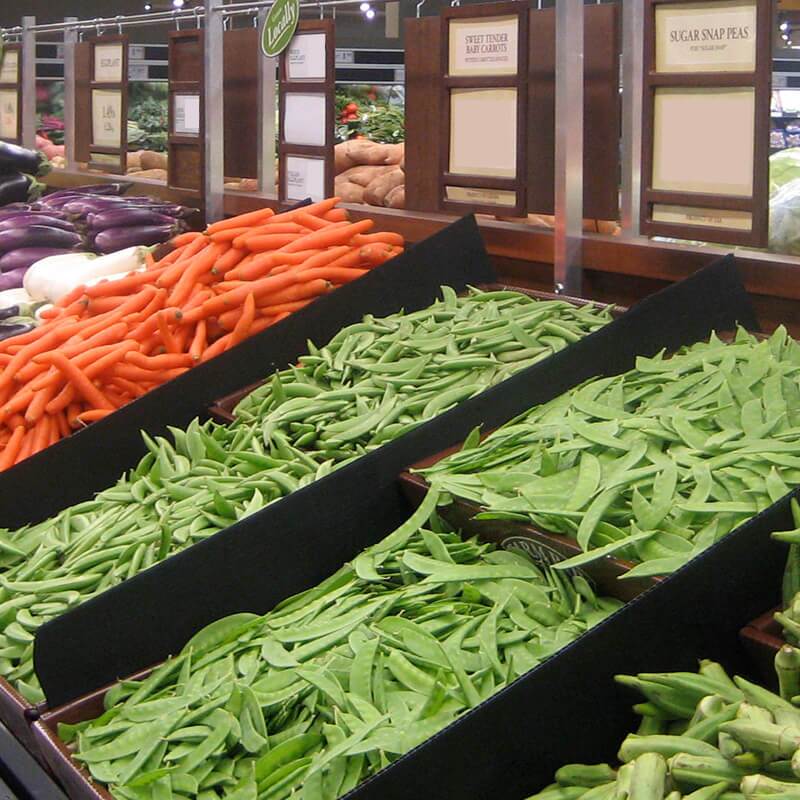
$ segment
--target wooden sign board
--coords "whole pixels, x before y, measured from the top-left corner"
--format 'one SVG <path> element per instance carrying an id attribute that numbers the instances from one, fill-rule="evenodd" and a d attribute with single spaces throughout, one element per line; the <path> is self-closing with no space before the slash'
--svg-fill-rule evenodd
<path id="1" fill-rule="evenodd" d="M 766 246 L 768 237 L 769 132 L 772 0 L 645 0 L 645 37 L 641 231 L 645 234 L 753 246 Z"/>
<path id="2" fill-rule="evenodd" d="M 280 133 L 279 144 L 279 203 L 293 203 L 308 197 L 318 200 L 333 194 L 334 172 L 334 97 L 335 75 L 335 28 L 332 20 L 300 21 L 296 33 L 280 57 L 279 106 Z"/>
<path id="3" fill-rule="evenodd" d="M 21 44 L 7 44 L 2 47 L 2 55 L 0 55 L 0 140 L 20 145 L 22 134 L 22 69 Z"/>
<path id="4" fill-rule="evenodd" d="M 168 108 L 168 173 L 167 182 L 170 187 L 201 195 L 203 188 L 205 155 L 204 150 L 205 133 L 204 128 L 204 74 L 203 57 L 204 49 L 203 32 L 199 28 L 169 32 L 168 59 L 169 97 Z"/>
<path id="5" fill-rule="evenodd" d="M 90 54 L 90 72 L 88 85 L 89 143 L 89 166 L 110 173 L 125 174 L 127 164 L 128 59 L 128 37 L 120 34 L 89 38 Z"/>
<path id="6" fill-rule="evenodd" d="M 525 213 L 527 98 L 528 18 L 526 6 L 518 3 L 495 3 L 446 8 L 442 14 L 440 57 L 441 61 L 441 112 L 443 120 L 440 132 L 439 208 L 461 214 L 470 212 L 497 213 L 513 216 Z"/>
<path id="7" fill-rule="evenodd" d="M 619 88 L 620 34 L 619 3 L 585 6 L 584 151 L 584 170 L 592 179 L 584 182 L 584 216 L 597 219 L 617 219 L 619 204 L 619 150 L 621 114 Z M 449 44 L 441 33 L 446 21 L 437 16 L 406 19 L 406 208 L 430 212 L 440 208 L 440 154 L 429 142 L 442 140 L 443 115 L 440 110 L 445 65 L 450 61 L 442 56 Z M 540 214 L 554 214 L 555 134 L 555 9 L 530 9 L 528 20 L 528 66 L 526 80 L 527 103 L 526 152 L 527 166 L 525 211 Z M 499 149 L 493 131 L 486 148 Z M 491 213 L 509 214 L 509 210 L 492 207 Z M 475 5 L 461 10 L 472 13 Z"/>

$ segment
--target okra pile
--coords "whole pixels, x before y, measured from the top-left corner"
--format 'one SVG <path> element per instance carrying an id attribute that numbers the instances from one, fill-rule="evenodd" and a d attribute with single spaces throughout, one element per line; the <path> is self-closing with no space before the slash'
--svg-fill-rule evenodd
<path id="1" fill-rule="evenodd" d="M 445 287 L 442 300 L 421 311 L 378 319 L 370 316 L 338 333 L 325 348 L 309 347 L 309 354 L 240 404 L 237 421 L 228 426 L 193 421 L 186 430 L 171 429 L 171 439 L 143 437 L 148 450 L 141 463 L 114 486 L 40 524 L 17 531 L 0 531 L 0 672 L 32 703 L 44 699 L 32 664 L 33 638 L 40 625 L 171 555 L 227 527 L 473 395 L 606 324 L 611 318 L 608 309 L 578 308 L 561 301 L 539 301 L 517 292 L 472 290 L 461 298 Z"/>
<path id="2" fill-rule="evenodd" d="M 625 577 L 668 574 L 760 511 L 770 506 L 800 483 L 800 348 L 781 327 L 767 340 L 759 340 L 741 329 L 729 345 L 716 338 L 685 348 L 671 357 L 638 358 L 635 369 L 623 375 L 592 380 L 504 425 L 479 444 L 474 437 L 463 450 L 422 472 L 447 493 L 479 503 L 486 511 L 480 516 L 528 521 L 539 528 L 573 537 L 585 552 L 558 565 L 565 570 L 611 554 L 639 563 Z"/>
<path id="3" fill-rule="evenodd" d="M 663 800 L 765 800 L 779 797 L 783 800 L 799 800 L 800 790 L 800 652 L 788 645 L 775 657 L 781 690 L 780 696 L 739 677 L 730 678 L 721 665 L 708 661 L 702 662 L 698 673 L 646 673 L 637 677 L 619 676 L 617 681 L 640 692 L 646 701 L 633 707 L 642 716 L 638 731 L 624 739 L 618 754 L 621 765 L 615 769 L 607 764 L 575 764 L 562 767 L 555 773 L 555 782 L 528 800 Z"/>
<path id="4" fill-rule="evenodd" d="M 193 637 L 177 657 L 169 660 L 140 682 L 121 682 L 105 696 L 106 713 L 94 721 L 58 727 L 60 736 L 70 743 L 78 760 L 120 800 L 159 800 L 163 798 L 337 798 L 572 641 L 621 606 L 619 602 L 596 597 L 586 581 L 538 568 L 525 554 L 503 551 L 447 531 L 432 513 L 438 499 L 433 492 L 403 525 L 315 588 L 287 600 L 267 615 L 239 614 L 217 621 Z"/>

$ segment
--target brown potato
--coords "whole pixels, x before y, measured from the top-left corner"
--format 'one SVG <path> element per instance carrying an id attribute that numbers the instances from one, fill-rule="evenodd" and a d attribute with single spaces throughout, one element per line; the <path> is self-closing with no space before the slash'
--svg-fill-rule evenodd
<path id="1" fill-rule="evenodd" d="M 140 159 L 139 159 L 142 170 L 154 170 L 156 169 L 167 170 L 167 155 L 164 153 L 160 153 L 146 150 L 141 152 Z"/>
<path id="2" fill-rule="evenodd" d="M 349 142 L 342 142 L 335 145 L 334 150 L 334 171 L 337 176 L 349 169 L 356 166 L 356 162 L 352 160 L 348 154 L 348 147 Z"/>
<path id="3" fill-rule="evenodd" d="M 363 187 L 367 187 L 371 182 L 387 172 L 396 168 L 392 166 L 375 166 L 363 165 L 350 168 L 340 175 L 336 176 L 336 180 L 346 180 L 357 184 Z"/>
<path id="4" fill-rule="evenodd" d="M 389 144 L 383 145 L 386 149 L 387 156 L 386 164 L 396 165 L 400 165 L 404 158 L 404 143 L 400 143 L 396 144 Z"/>
<path id="5" fill-rule="evenodd" d="M 344 202 L 349 203 L 363 203 L 364 187 L 349 181 L 343 181 L 335 180 L 334 194 Z"/>
<path id="6" fill-rule="evenodd" d="M 157 181 L 167 181 L 167 169 L 148 169 L 146 170 L 141 170 L 135 174 L 137 179 L 145 179 Z"/>
<path id="7" fill-rule="evenodd" d="M 405 185 L 404 184 L 395 187 L 388 192 L 384 199 L 384 206 L 389 208 L 400 209 L 405 208 Z"/>
<path id="8" fill-rule="evenodd" d="M 392 189 L 405 183 L 405 173 L 398 167 L 394 167 L 392 170 L 378 177 L 367 186 L 364 193 L 364 201 L 373 205 L 383 206 L 385 197 Z"/>

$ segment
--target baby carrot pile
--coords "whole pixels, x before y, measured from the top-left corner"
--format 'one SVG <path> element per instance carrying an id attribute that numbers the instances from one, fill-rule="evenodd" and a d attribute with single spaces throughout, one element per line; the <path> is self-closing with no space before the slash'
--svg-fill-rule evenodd
<path id="1" fill-rule="evenodd" d="M 374 221 L 349 222 L 346 211 L 336 207 L 337 197 L 278 215 L 266 208 L 209 225 L 205 232 L 185 233 L 172 240 L 174 249 L 158 262 L 151 261 L 146 270 L 76 289 L 44 314 L 44 324 L 32 331 L 0 342 L 0 471 L 5 470 L 91 422 L 102 418 L 126 403 L 272 325 L 326 293 L 357 278 L 403 251 L 403 238 L 393 233 L 369 233 Z"/>

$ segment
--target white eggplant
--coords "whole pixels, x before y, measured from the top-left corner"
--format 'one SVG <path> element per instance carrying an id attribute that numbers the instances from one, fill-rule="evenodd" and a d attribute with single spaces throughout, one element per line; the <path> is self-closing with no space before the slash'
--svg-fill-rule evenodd
<path id="1" fill-rule="evenodd" d="M 137 246 L 118 251 L 101 257 L 95 257 L 83 254 L 84 258 L 70 261 L 71 255 L 45 259 L 33 265 L 26 276 L 34 273 L 30 286 L 25 286 L 33 298 L 55 302 L 69 293 L 78 286 L 88 284 L 99 279 L 125 274 L 139 269 L 144 266 L 147 248 Z"/>
<path id="2" fill-rule="evenodd" d="M 19 288 L 17 289 L 11 289 L 0 292 L 0 310 L 12 306 L 31 303 L 32 299 L 28 292 L 23 288 Z"/>

